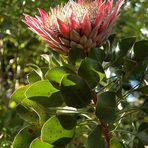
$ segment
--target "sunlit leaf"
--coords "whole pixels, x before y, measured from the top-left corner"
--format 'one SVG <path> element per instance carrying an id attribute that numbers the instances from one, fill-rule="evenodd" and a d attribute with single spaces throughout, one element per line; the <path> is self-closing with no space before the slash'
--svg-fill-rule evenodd
<path id="1" fill-rule="evenodd" d="M 21 87 L 14 92 L 11 96 L 11 99 L 14 101 L 18 103 L 21 103 L 22 100 L 26 98 L 25 93 L 26 91 L 29 87 L 29 85 L 28 85 Z"/>
<path id="2" fill-rule="evenodd" d="M 75 128 L 69 130 L 65 129 L 64 128 L 61 124 L 57 117 L 55 116 L 52 117 L 48 120 L 46 122 L 43 126 L 41 132 L 41 137 L 44 142 L 50 143 L 54 145 L 64 146 L 65 145 L 72 139 L 74 134 Z"/>
<path id="3" fill-rule="evenodd" d="M 72 73 L 72 71 L 66 67 L 64 66 L 60 66 L 62 67 L 56 67 L 51 69 L 47 71 L 46 75 L 45 75 L 48 80 L 55 86 L 59 86 L 59 84 L 60 84 L 62 79 L 64 75 L 68 73 Z"/>
<path id="4" fill-rule="evenodd" d="M 27 78 L 29 83 L 33 83 L 41 80 L 41 77 L 34 71 L 32 71 L 32 72 L 28 74 Z"/>
<path id="5" fill-rule="evenodd" d="M 30 146 L 28 147 L 31 148 L 53 148 L 54 146 L 48 143 L 42 141 L 40 137 L 37 138 L 31 142 Z"/>
<path id="6" fill-rule="evenodd" d="M 34 139 L 39 136 L 40 132 L 39 129 L 33 126 L 32 128 L 32 126 L 28 126 L 28 127 L 23 128 L 16 136 L 14 140 L 12 145 L 13 147 L 14 148 L 21 148 L 19 147 L 24 148 L 29 148 L 29 146 L 33 139 Z"/>

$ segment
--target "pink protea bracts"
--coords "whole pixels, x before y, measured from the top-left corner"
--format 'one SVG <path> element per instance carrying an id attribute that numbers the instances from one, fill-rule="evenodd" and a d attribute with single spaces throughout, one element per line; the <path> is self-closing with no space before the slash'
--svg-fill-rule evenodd
<path id="1" fill-rule="evenodd" d="M 107 39 L 111 32 L 113 26 L 118 16 L 118 14 L 119 10 L 123 3 L 123 0 L 118 0 L 113 9 L 113 0 L 107 0 L 106 2 L 102 2 L 102 0 L 97 0 L 89 2 L 85 0 L 78 0 L 78 2 L 73 2 L 75 1 L 70 0 L 67 4 L 58 6 L 58 7 L 51 9 L 51 11 L 47 14 L 44 10 L 40 9 L 39 10 L 40 16 L 32 17 L 28 15 L 25 14 L 25 20 L 23 20 L 29 27 L 32 31 L 36 33 L 43 38 L 53 50 L 63 53 L 68 53 L 71 48 L 81 48 L 85 50 L 87 53 L 93 47 L 100 46 Z"/>

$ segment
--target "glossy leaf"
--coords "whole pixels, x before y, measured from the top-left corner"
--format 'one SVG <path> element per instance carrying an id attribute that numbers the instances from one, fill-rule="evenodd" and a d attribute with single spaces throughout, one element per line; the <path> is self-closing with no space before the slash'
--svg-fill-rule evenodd
<path id="1" fill-rule="evenodd" d="M 42 105 L 38 104 L 37 103 L 33 101 L 28 99 L 29 98 L 26 98 L 20 103 L 24 106 L 26 106 L 24 107 L 30 111 L 34 111 L 38 116 L 39 118 L 39 122 L 41 126 L 45 121 L 46 121 L 48 116 L 47 115 L 45 109 Z"/>
<path id="2" fill-rule="evenodd" d="M 119 43 L 120 52 L 119 50 L 118 55 L 118 56 L 123 57 L 121 56 L 125 56 L 130 49 L 131 49 L 135 42 L 136 38 L 137 37 L 130 37 L 128 38 L 122 39 Z"/>
<path id="3" fill-rule="evenodd" d="M 29 147 L 30 148 L 53 148 L 54 146 L 48 143 L 44 142 L 39 138 L 41 137 L 39 137 L 37 138 L 31 142 L 31 143 Z"/>
<path id="4" fill-rule="evenodd" d="M 13 147 L 14 148 L 28 148 L 33 139 L 34 139 L 39 136 L 39 129 L 37 129 L 37 128 L 33 126 L 32 128 L 32 126 L 28 126 L 28 127 L 23 128 L 16 136 L 14 140 L 12 145 Z"/>
<path id="5" fill-rule="evenodd" d="M 116 118 L 116 114 L 115 110 L 116 108 L 115 93 L 111 92 L 106 92 L 99 94 L 97 97 L 97 101 L 96 114 L 99 119 L 105 121 L 103 122 L 112 123 Z"/>
<path id="6" fill-rule="evenodd" d="M 148 57 L 148 40 L 143 40 L 136 42 L 134 46 L 134 50 L 135 56 L 136 59 L 141 62 L 147 57 Z"/>
<path id="7" fill-rule="evenodd" d="M 89 53 L 88 56 L 89 57 L 97 61 L 101 64 L 103 61 L 105 57 L 105 55 L 104 51 L 99 48 L 92 48 Z"/>
<path id="8" fill-rule="evenodd" d="M 84 50 L 82 49 L 76 48 L 72 48 L 69 53 L 69 60 L 72 64 L 77 66 L 78 68 L 79 66 L 79 65 L 82 59 L 84 59 L 86 55 L 85 54 Z"/>
<path id="9" fill-rule="evenodd" d="M 75 128 L 68 130 L 63 128 L 63 127 L 60 122 L 56 116 L 54 116 L 52 117 L 46 121 L 46 122 L 43 126 L 41 132 L 41 137 L 44 142 L 50 143 L 54 145 L 60 145 L 61 147 L 61 143 L 59 142 L 57 142 L 62 140 L 62 144 L 63 146 L 67 144 L 73 137 L 75 129 Z"/>
<path id="10" fill-rule="evenodd" d="M 21 87 L 14 92 L 11 96 L 11 99 L 17 103 L 21 103 L 22 100 L 26 98 L 25 93 L 26 91 L 29 87 L 29 85 L 27 85 L 22 87 Z"/>
<path id="11" fill-rule="evenodd" d="M 63 98 L 60 91 L 58 92 L 54 92 L 56 93 L 51 94 L 51 96 L 47 97 L 40 97 L 36 96 L 38 97 L 33 97 L 29 98 L 29 99 L 38 103 L 44 106 L 45 107 L 57 107 L 62 105 L 63 103 Z"/>
<path id="12" fill-rule="evenodd" d="M 86 82 L 80 77 L 75 75 L 69 74 L 67 75 L 65 75 L 62 80 L 61 85 L 61 91 L 66 104 L 69 106 L 73 107 L 78 108 L 86 107 L 90 102 L 92 98 L 91 90 L 90 89 Z"/>
<path id="13" fill-rule="evenodd" d="M 102 139 L 102 135 L 101 137 L 102 133 L 101 126 L 97 126 L 96 128 L 92 130 L 92 131 L 88 137 L 88 148 L 106 148 L 106 143 L 104 139 L 103 137 Z"/>
<path id="14" fill-rule="evenodd" d="M 48 97 L 52 95 L 52 93 L 58 92 L 58 90 L 52 86 L 50 82 L 47 80 L 42 80 L 44 81 L 39 81 L 31 85 L 25 93 L 27 98 L 35 97 L 39 96 L 40 97 Z"/>
<path id="15" fill-rule="evenodd" d="M 112 48 L 114 42 L 116 37 L 116 34 L 111 34 L 108 39 L 110 43 L 110 48 Z"/>
<path id="16" fill-rule="evenodd" d="M 66 67 L 64 66 L 60 66 L 62 67 L 56 67 L 52 69 L 48 70 L 45 76 L 54 86 L 59 86 L 59 84 L 60 84 L 62 79 L 64 75 L 68 73 L 72 73 L 72 71 Z"/>
<path id="17" fill-rule="evenodd" d="M 90 58 L 87 58 L 83 60 L 78 71 L 78 74 L 85 79 L 90 87 L 90 88 L 94 88 L 99 82 L 100 81 L 105 77 L 105 75 L 102 67 L 97 61 Z"/>
<path id="18" fill-rule="evenodd" d="M 29 83 L 33 83 L 41 80 L 41 77 L 34 71 L 32 71 L 32 72 L 28 74 L 27 78 Z"/>
<path id="19" fill-rule="evenodd" d="M 39 123 L 39 118 L 37 114 L 35 114 L 37 113 L 32 110 L 29 110 L 23 106 L 22 105 L 18 105 L 16 108 L 16 110 L 20 117 L 27 122 L 31 124 L 33 124 L 38 125 Z"/>
<path id="20" fill-rule="evenodd" d="M 65 129 L 73 129 L 76 125 L 77 119 L 77 115 L 76 114 L 72 114 L 68 113 L 66 114 L 58 114 L 57 117 L 60 122 L 60 123 L 63 127 Z"/>

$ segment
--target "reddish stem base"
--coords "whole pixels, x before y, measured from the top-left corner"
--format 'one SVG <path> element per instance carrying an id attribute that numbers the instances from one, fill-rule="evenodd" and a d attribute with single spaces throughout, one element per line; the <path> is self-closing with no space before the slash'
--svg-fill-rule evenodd
<path id="1" fill-rule="evenodd" d="M 110 140 L 112 136 L 109 130 L 109 128 L 107 124 L 108 123 L 106 123 L 102 121 L 100 121 L 103 133 L 105 139 L 107 143 L 107 148 L 110 148 Z M 93 102 L 96 107 L 97 101 L 97 96 L 95 91 L 93 91 Z"/>

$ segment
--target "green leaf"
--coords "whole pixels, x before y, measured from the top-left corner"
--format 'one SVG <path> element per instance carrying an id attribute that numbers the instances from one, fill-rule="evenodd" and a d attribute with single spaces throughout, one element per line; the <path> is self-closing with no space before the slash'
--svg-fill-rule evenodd
<path id="1" fill-rule="evenodd" d="M 14 148 L 28 148 L 33 139 L 34 139 L 39 136 L 40 132 L 39 129 L 33 126 L 30 126 L 23 128 L 16 136 L 14 140 L 12 145 L 13 147 Z"/>
<path id="2" fill-rule="evenodd" d="M 101 64 L 103 61 L 105 57 L 105 55 L 104 51 L 99 48 L 92 48 L 88 54 L 88 58 L 89 57 L 97 61 Z"/>
<path id="3" fill-rule="evenodd" d="M 41 126 L 47 119 L 47 115 L 44 107 L 39 104 L 37 104 L 37 103 L 33 101 L 28 99 L 29 98 L 25 98 L 21 103 L 21 105 L 25 106 L 24 107 L 30 111 L 34 111 L 38 116 L 39 118 L 39 122 Z"/>
<path id="4" fill-rule="evenodd" d="M 77 66 L 78 67 L 79 67 L 81 60 L 85 58 L 86 55 L 85 54 L 84 49 L 76 48 L 72 48 L 69 53 L 69 57 L 68 55 L 69 59 L 69 60 L 72 64 Z"/>
<path id="5" fill-rule="evenodd" d="M 54 146 L 48 143 L 44 142 L 39 138 L 41 137 L 39 137 L 37 138 L 31 142 L 31 143 L 29 147 L 30 148 L 53 148 Z"/>
<path id="6" fill-rule="evenodd" d="M 122 57 L 126 55 L 129 50 L 131 49 L 135 42 L 136 38 L 137 37 L 131 37 L 123 39 L 119 42 L 119 44 L 120 52 L 119 50 L 118 55 L 118 56 Z"/>
<path id="7" fill-rule="evenodd" d="M 32 68 L 34 72 L 39 76 L 40 76 L 41 79 L 43 79 L 43 73 L 40 67 L 34 64 L 31 63 L 27 65 L 31 67 L 31 70 Z"/>
<path id="8" fill-rule="evenodd" d="M 21 103 L 22 100 L 26 98 L 25 93 L 27 89 L 28 89 L 30 85 L 26 85 L 26 86 L 21 87 L 14 92 L 11 96 L 11 99 L 17 103 Z"/>
<path id="9" fill-rule="evenodd" d="M 39 116 L 36 114 L 37 113 L 32 110 L 29 110 L 23 106 L 22 105 L 18 105 L 16 108 L 16 110 L 20 117 L 27 122 L 31 124 L 33 124 L 38 125 L 39 123 Z"/>
<path id="10" fill-rule="evenodd" d="M 63 128 L 63 127 L 60 122 L 56 116 L 54 116 L 52 117 L 46 121 L 46 122 L 43 126 L 41 132 L 41 136 L 43 141 L 54 145 L 60 145 L 61 147 L 61 143 L 57 141 L 63 140 L 62 141 L 62 146 L 63 146 L 70 142 L 70 141 L 73 137 L 74 136 L 75 128 L 68 130 Z"/>
<path id="11" fill-rule="evenodd" d="M 80 67 L 78 71 L 78 74 L 85 79 L 90 87 L 90 88 L 94 88 L 99 82 L 100 81 L 104 78 L 105 75 L 102 67 L 97 61 L 90 58 L 85 58 L 87 59 L 84 59 L 81 63 Z"/>
<path id="12" fill-rule="evenodd" d="M 141 87 L 137 89 L 139 91 L 146 95 L 148 95 L 148 85 Z"/>
<path id="13" fill-rule="evenodd" d="M 116 108 L 115 93 L 111 92 L 106 92 L 99 94 L 97 97 L 97 103 L 96 110 L 96 114 L 99 119 L 105 121 L 103 122 L 112 123 L 116 118 L 116 114 L 115 110 Z"/>
<path id="14" fill-rule="evenodd" d="M 119 51 L 118 52 L 114 51 L 114 53 L 112 54 L 114 54 L 112 58 L 112 65 L 115 67 L 119 67 L 119 68 L 123 65 L 124 59 L 122 59 L 126 56 L 127 56 L 128 51 L 130 51 L 131 50 L 133 45 L 134 45 L 136 38 L 134 37 L 129 37 L 131 38 L 126 38 L 121 40 L 119 43 Z M 118 48 L 118 46 L 115 47 Z"/>
<path id="15" fill-rule="evenodd" d="M 106 143 L 104 139 L 104 138 L 101 137 L 102 133 L 101 126 L 97 126 L 96 128 L 92 130 L 92 131 L 88 137 L 88 148 L 106 148 Z"/>
<path id="16" fill-rule="evenodd" d="M 148 123 L 145 122 L 141 123 L 141 124 L 138 129 L 137 137 L 145 144 L 143 145 L 148 145 Z"/>
<path id="17" fill-rule="evenodd" d="M 86 82 L 80 77 L 76 75 L 68 74 L 69 75 L 65 75 L 62 80 L 61 85 L 61 91 L 64 99 L 67 105 L 73 107 L 79 108 L 86 107 L 90 102 L 92 98 L 91 90 L 90 89 Z"/>
<path id="18" fill-rule="evenodd" d="M 112 48 L 114 42 L 116 37 L 116 34 L 111 34 L 108 39 L 110 43 L 110 48 Z"/>
<path id="19" fill-rule="evenodd" d="M 57 107 L 62 105 L 63 103 L 63 98 L 60 91 L 58 92 L 56 92 L 50 95 L 52 96 L 48 97 L 40 97 L 36 96 L 38 97 L 33 97 L 29 98 L 29 99 L 38 103 L 44 106 L 45 107 Z"/>
<path id="20" fill-rule="evenodd" d="M 136 42 L 134 46 L 134 48 L 135 58 L 140 62 L 142 62 L 147 56 L 148 58 L 148 40 L 143 40 Z"/>
<path id="21" fill-rule="evenodd" d="M 33 83 L 41 80 L 41 77 L 34 71 L 32 71 L 32 72 L 28 74 L 27 78 L 29 83 Z"/>
<path id="22" fill-rule="evenodd" d="M 125 59 L 124 62 L 125 69 L 127 73 L 131 73 L 135 68 L 137 66 L 137 62 L 133 60 L 129 59 Z"/>
<path id="23" fill-rule="evenodd" d="M 110 142 L 110 148 L 125 148 L 121 141 L 117 138 L 115 137 L 113 137 Z"/>
<path id="24" fill-rule="evenodd" d="M 60 122 L 60 123 L 64 129 L 73 129 L 76 125 L 77 119 L 77 115 L 76 114 L 72 114 L 69 113 L 65 114 L 58 114 L 57 117 Z"/>
<path id="25" fill-rule="evenodd" d="M 62 79 L 64 75 L 68 73 L 72 73 L 72 71 L 66 67 L 64 66 L 59 66 L 61 67 L 56 67 L 49 70 L 47 72 L 45 76 L 54 86 L 59 87 L 59 83 L 60 84 Z"/>
<path id="26" fill-rule="evenodd" d="M 27 98 L 36 102 L 39 103 L 45 107 L 53 107 L 62 105 L 63 101 L 62 95 L 61 94 L 59 90 L 53 87 L 51 83 L 47 80 L 42 80 L 44 81 L 39 81 L 31 85 L 26 92 L 26 94 L 25 92 Z"/>
<path id="27" fill-rule="evenodd" d="M 42 80 L 44 81 L 39 81 L 33 84 L 27 89 L 26 93 L 25 93 L 27 98 L 36 97 L 49 97 L 54 93 L 60 91 L 58 90 L 52 86 L 52 84 L 47 80 Z"/>

